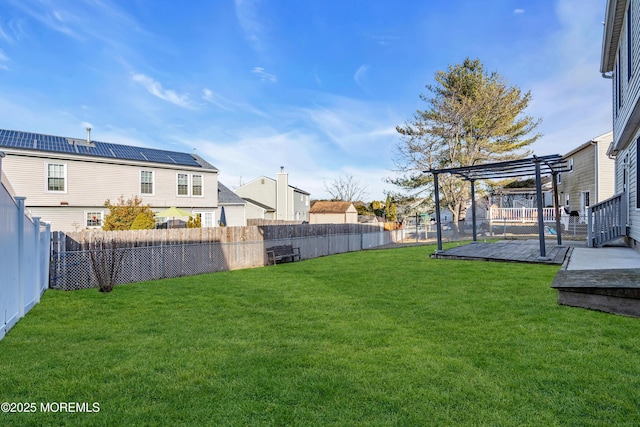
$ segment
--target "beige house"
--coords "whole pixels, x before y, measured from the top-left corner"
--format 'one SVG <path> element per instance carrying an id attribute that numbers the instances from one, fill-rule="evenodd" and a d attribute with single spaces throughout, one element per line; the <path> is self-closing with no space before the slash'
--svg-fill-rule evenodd
<path id="1" fill-rule="evenodd" d="M 264 219 L 288 221 L 309 221 L 309 205 L 310 207 L 309 193 L 293 186 L 289 185 L 288 178 L 288 174 L 282 168 L 280 173 L 278 173 L 275 180 L 264 176 L 253 180 L 235 189 L 235 193 L 247 202 L 247 219 Z"/>
<path id="2" fill-rule="evenodd" d="M 358 214 L 354 205 L 350 202 L 341 202 L 337 201 L 333 202 L 327 201 L 319 201 L 314 203 L 309 212 L 310 217 L 309 224 L 358 224 Z"/>
<path id="3" fill-rule="evenodd" d="M 226 186 L 219 182 L 218 183 L 218 202 L 219 208 L 218 223 L 215 225 L 221 225 L 222 214 L 224 208 L 224 214 L 225 226 L 247 226 L 246 217 L 246 202 Z"/>
<path id="4" fill-rule="evenodd" d="M 100 228 L 109 210 L 103 206 L 107 198 L 115 203 L 122 195 L 126 200 L 138 196 L 156 212 L 174 206 L 201 216 L 203 227 L 217 226 L 219 219 L 218 188 L 218 170 L 196 154 L 169 151 L 107 143 L 91 140 L 89 131 L 86 139 L 71 138 L 8 130 L 0 130 L 0 149 L 7 154 L 3 164 L 3 171 L 11 183 L 16 195 L 26 197 L 25 204 L 32 216 L 40 217 L 42 221 L 49 222 L 53 231 L 73 231 L 88 228 Z"/>
<path id="5" fill-rule="evenodd" d="M 577 212 L 584 219 L 587 213 L 587 208 L 609 198 L 614 195 L 615 187 L 615 160 L 607 156 L 607 152 L 613 140 L 613 132 L 608 132 L 584 143 L 563 156 L 567 161 L 572 170 L 558 175 L 558 194 L 560 207 L 564 206 L 568 212 Z"/>

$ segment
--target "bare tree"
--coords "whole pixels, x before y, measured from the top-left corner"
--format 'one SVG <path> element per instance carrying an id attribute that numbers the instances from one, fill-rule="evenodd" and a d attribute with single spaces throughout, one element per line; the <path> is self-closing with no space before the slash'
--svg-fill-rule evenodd
<path id="1" fill-rule="evenodd" d="M 122 266 L 124 255 L 125 255 L 124 248 L 118 248 L 118 242 L 114 239 L 108 240 L 103 237 L 99 237 L 89 244 L 89 259 L 92 270 L 98 282 L 100 292 L 111 292 L 118 279 Z"/>
<path id="2" fill-rule="evenodd" d="M 325 182 L 323 183 L 326 191 L 330 194 L 332 199 L 338 201 L 359 201 L 367 196 L 367 188 L 354 178 L 352 175 L 347 174 L 343 177 L 339 177 L 329 184 Z"/>

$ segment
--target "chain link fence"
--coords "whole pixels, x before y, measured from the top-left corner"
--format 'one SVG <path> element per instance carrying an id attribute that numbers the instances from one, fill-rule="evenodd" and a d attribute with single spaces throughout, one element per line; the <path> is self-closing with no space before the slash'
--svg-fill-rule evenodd
<path id="1" fill-rule="evenodd" d="M 500 238 L 504 239 L 537 238 L 539 231 L 537 222 L 519 222 L 503 220 L 498 220 L 490 222 L 480 219 L 476 230 L 478 238 Z M 563 216 L 561 220 L 561 238 L 571 240 L 587 240 L 587 218 L 585 214 L 580 216 Z M 405 242 L 431 242 L 436 240 L 437 227 L 435 222 L 419 222 L 416 227 L 415 221 L 404 225 L 405 235 Z M 442 227 L 442 238 L 444 242 L 467 240 L 472 239 L 473 231 L 471 222 L 460 222 L 458 233 L 454 232 L 452 224 L 446 222 Z M 558 233 L 555 221 L 545 221 L 545 237 L 554 239 Z"/>
<path id="2" fill-rule="evenodd" d="M 332 234 L 327 235 L 298 237 L 261 241 L 188 243 L 106 249 L 102 248 L 54 253 L 51 265 L 50 288 L 62 290 L 74 290 L 100 287 L 98 277 L 103 276 L 113 277 L 114 284 L 121 284 L 185 276 L 236 269 L 259 267 L 267 264 L 266 249 L 278 245 L 292 245 L 300 248 L 301 259 L 308 259 L 329 255 L 378 247 L 403 240 L 403 230 L 394 230 L 369 233 Z M 92 251 L 95 260 L 96 252 L 101 263 L 91 262 Z M 105 268 L 115 268 L 117 271 L 99 271 Z"/>

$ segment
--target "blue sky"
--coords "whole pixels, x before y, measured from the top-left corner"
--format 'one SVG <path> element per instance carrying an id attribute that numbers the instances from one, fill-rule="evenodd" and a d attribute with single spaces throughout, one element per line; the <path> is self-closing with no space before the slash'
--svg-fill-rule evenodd
<path id="1" fill-rule="evenodd" d="M 488 71 L 497 71 L 512 84 L 532 93 L 533 100 L 527 113 L 543 120 L 538 130 L 545 135 L 532 147 L 537 155 L 561 154 L 611 129 L 611 81 L 601 78 L 599 65 L 605 7 L 605 0 L 452 0 L 448 1 L 330 0 L 322 1 L 268 0 L 3 0 L 0 4 L 0 128 L 83 138 L 89 125 L 94 140 L 189 152 L 194 149 L 220 170 L 220 181 L 232 188 L 262 175 L 273 177 L 284 165 L 291 184 L 310 192 L 313 198 L 327 198 L 323 185 L 350 174 L 367 188 L 368 199 L 384 199 L 383 191 L 395 188 L 382 180 L 394 175 L 394 153 L 399 139 L 394 127 L 405 123 L 424 103 L 418 99 L 437 71 L 470 58 L 480 58 Z"/>

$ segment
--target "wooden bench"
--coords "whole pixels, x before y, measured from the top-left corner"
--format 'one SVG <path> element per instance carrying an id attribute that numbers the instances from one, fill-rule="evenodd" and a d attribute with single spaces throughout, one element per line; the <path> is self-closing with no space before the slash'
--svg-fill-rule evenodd
<path id="1" fill-rule="evenodd" d="M 286 261 L 295 261 L 296 259 L 300 260 L 300 252 L 299 248 L 295 248 L 291 245 L 281 245 L 272 247 L 266 249 L 267 256 L 269 264 L 273 264 L 274 266 L 277 262 Z"/>

